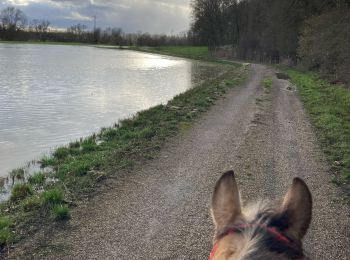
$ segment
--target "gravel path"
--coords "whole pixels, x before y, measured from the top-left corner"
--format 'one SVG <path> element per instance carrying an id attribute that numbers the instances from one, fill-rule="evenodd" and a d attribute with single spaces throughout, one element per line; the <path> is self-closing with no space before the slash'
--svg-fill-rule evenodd
<path id="1" fill-rule="evenodd" d="M 272 71 L 261 65 L 253 65 L 252 78 L 244 86 L 233 89 L 194 125 L 191 129 L 170 141 L 162 151 L 159 157 L 135 172 L 123 175 L 109 181 L 101 194 L 81 205 L 74 210 L 72 219 L 67 226 L 50 236 L 46 233 L 38 233 L 33 240 L 16 248 L 9 258 L 33 259 L 207 259 L 211 248 L 211 241 L 213 228 L 208 210 L 211 193 L 215 182 L 222 172 L 229 169 L 235 170 L 240 189 L 244 200 L 255 200 L 263 198 L 281 198 L 294 176 L 300 176 L 308 183 L 314 198 L 314 218 L 305 242 L 305 248 L 313 259 L 349 259 L 350 253 L 350 226 L 349 207 L 342 202 L 337 189 L 330 181 L 327 165 L 320 151 L 311 126 L 295 91 L 287 86 L 288 82 L 276 79 Z M 266 94 L 260 84 L 261 80 L 268 75 L 274 78 L 272 91 Z"/>

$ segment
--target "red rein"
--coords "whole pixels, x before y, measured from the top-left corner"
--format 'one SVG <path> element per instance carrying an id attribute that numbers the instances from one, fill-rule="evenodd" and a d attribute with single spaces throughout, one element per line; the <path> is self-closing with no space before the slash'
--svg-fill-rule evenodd
<path id="1" fill-rule="evenodd" d="M 280 233 L 275 227 L 268 227 L 264 225 L 254 224 L 247 224 L 245 225 L 239 225 L 235 227 L 229 229 L 220 237 L 222 238 L 228 235 L 238 232 L 238 231 L 246 228 L 259 227 L 265 230 L 269 233 L 276 237 L 276 239 L 280 241 L 285 243 L 289 243 L 291 242 L 289 238 Z M 220 241 L 217 241 L 214 245 L 212 250 L 210 254 L 209 260 L 212 260 L 218 248 L 218 242 Z"/>

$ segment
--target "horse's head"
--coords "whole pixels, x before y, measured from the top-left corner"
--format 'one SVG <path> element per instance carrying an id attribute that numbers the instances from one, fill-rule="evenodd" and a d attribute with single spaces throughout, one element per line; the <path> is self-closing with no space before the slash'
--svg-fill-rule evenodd
<path id="1" fill-rule="evenodd" d="M 306 184 L 300 178 L 295 178 L 292 184 L 281 203 L 275 207 L 261 202 L 247 208 L 241 208 L 240 197 L 233 170 L 223 174 L 216 184 L 212 199 L 212 214 L 216 228 L 214 242 L 214 247 L 210 256 L 210 260 L 215 260 L 258 259 L 305 259 L 301 241 L 307 231 L 311 220 L 312 210 L 312 199 L 311 194 Z"/>

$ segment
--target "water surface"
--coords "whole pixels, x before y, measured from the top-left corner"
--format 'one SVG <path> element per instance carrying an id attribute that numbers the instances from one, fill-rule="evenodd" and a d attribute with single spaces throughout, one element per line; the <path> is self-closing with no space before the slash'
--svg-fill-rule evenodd
<path id="1" fill-rule="evenodd" d="M 216 75 L 221 71 L 214 66 L 209 64 L 165 56 L 126 51 L 106 49 L 84 46 L 37 45 L 29 44 L 0 44 L 0 176 L 5 176 L 12 169 L 23 166 L 25 162 L 34 159 L 38 159 L 53 148 L 96 132 L 102 127 L 110 126 L 119 120 L 128 117 L 136 112 L 167 101 L 176 95 L 190 88 L 200 80 Z"/>

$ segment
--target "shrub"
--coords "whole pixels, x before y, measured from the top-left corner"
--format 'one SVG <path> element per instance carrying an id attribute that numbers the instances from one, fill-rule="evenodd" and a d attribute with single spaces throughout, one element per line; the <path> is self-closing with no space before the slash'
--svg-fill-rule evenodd
<path id="1" fill-rule="evenodd" d="M 332 80 L 340 80 L 350 83 L 349 69 L 350 63 L 350 50 L 349 46 L 350 38 L 350 10 L 345 8 L 338 8 L 338 9 L 325 12 L 318 16 L 313 17 L 307 21 L 299 41 L 299 46 L 298 53 L 302 63 L 306 69 L 316 70 L 327 76 Z"/>

